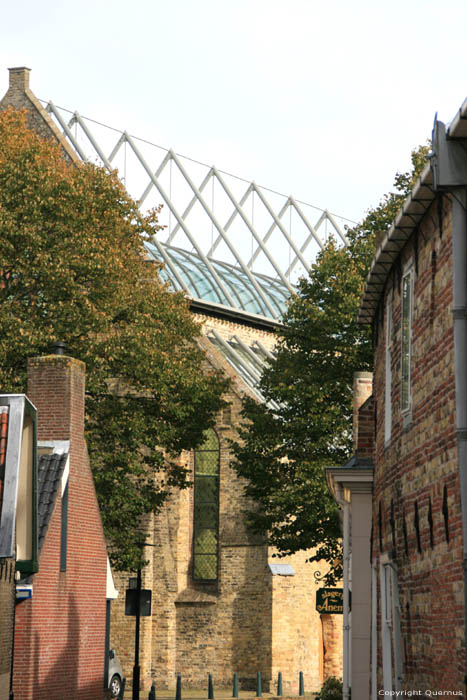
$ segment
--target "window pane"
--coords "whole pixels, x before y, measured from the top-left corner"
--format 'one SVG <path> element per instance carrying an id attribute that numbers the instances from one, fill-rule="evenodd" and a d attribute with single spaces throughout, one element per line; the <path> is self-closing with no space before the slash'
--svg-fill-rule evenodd
<path id="1" fill-rule="evenodd" d="M 218 509 L 217 502 L 214 504 L 195 504 L 195 534 L 200 529 L 208 527 L 209 528 L 217 528 Z"/>
<path id="2" fill-rule="evenodd" d="M 197 476 L 195 483 L 195 500 L 198 506 L 205 503 L 217 503 L 218 497 L 218 482 L 217 477 L 205 476 Z"/>
<path id="3" fill-rule="evenodd" d="M 411 274 L 406 274 L 403 279 L 402 294 L 402 352 L 401 363 L 402 367 L 401 388 L 402 411 L 407 410 L 410 406 L 410 366 L 411 344 Z"/>
<path id="4" fill-rule="evenodd" d="M 217 577 L 217 555 L 204 555 L 198 554 L 195 559 L 194 566 L 194 578 L 202 580 L 215 580 Z"/>
<path id="5" fill-rule="evenodd" d="M 205 433 L 205 440 L 199 449 L 199 451 L 206 450 L 212 450 L 217 451 L 219 446 L 218 438 L 216 434 L 213 429 L 208 429 Z"/>
<path id="6" fill-rule="evenodd" d="M 214 451 L 206 451 L 196 450 L 195 455 L 195 471 L 196 475 L 202 474 L 211 475 L 217 475 L 218 467 L 218 450 Z"/>
<path id="7" fill-rule="evenodd" d="M 210 554 L 217 555 L 217 537 L 216 530 L 207 528 L 201 530 L 196 534 L 195 539 L 195 554 Z"/>

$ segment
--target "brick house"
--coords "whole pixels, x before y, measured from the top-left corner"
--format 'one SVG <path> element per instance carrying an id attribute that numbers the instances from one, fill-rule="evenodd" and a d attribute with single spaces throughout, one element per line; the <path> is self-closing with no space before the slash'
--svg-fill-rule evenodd
<path id="1" fill-rule="evenodd" d="M 61 700 L 65 697 L 82 700 L 102 697 L 104 684 L 107 570 L 107 551 L 84 436 L 84 363 L 62 355 L 51 355 L 28 360 L 28 396 L 37 408 L 38 468 L 38 572 L 18 581 L 17 595 L 28 596 L 16 601 L 13 685 L 16 700 Z"/>
<path id="2" fill-rule="evenodd" d="M 352 581 L 371 590 L 371 698 L 404 690 L 435 690 L 461 694 L 466 684 L 466 619 L 465 600 L 467 565 L 467 377 L 465 361 L 467 348 L 467 154 L 467 100 L 449 126 L 435 120 L 431 158 L 377 251 L 370 270 L 360 310 L 360 322 L 372 324 L 375 348 L 373 398 L 374 402 L 374 468 L 372 508 L 371 565 L 356 573 Z"/>
<path id="3" fill-rule="evenodd" d="M 318 690 L 326 676 L 341 675 L 342 624 L 340 615 L 319 614 L 315 608 L 316 586 L 313 575 L 319 567 L 306 562 L 310 552 L 303 552 L 279 561 L 273 558 L 274 551 L 262 541 L 252 536 L 245 526 L 245 512 L 250 505 L 243 494 L 243 484 L 230 466 L 231 455 L 228 440 L 236 436 L 242 396 L 246 394 L 262 400 L 255 388 L 262 364 L 273 348 L 275 323 L 260 311 L 255 289 L 225 264 L 216 272 L 230 278 L 224 282 L 235 295 L 245 301 L 245 313 L 237 313 L 208 296 L 215 286 L 195 254 L 173 250 L 172 265 L 182 277 L 187 269 L 207 294 L 200 303 L 192 302 L 191 310 L 203 327 L 201 342 L 207 357 L 205 371 L 220 367 L 233 381 L 227 398 L 231 405 L 218 416 L 215 429 L 206 433 L 206 443 L 198 450 L 179 457 L 192 471 L 194 487 L 173 493 L 161 513 L 147 519 L 148 564 L 143 571 L 143 587 L 153 590 L 152 616 L 141 620 L 140 656 L 142 687 L 146 689 L 154 679 L 158 687 L 175 687 L 176 673 L 181 673 L 186 684 L 204 687 L 209 672 L 213 673 L 216 687 L 231 685 L 233 672 L 238 671 L 241 687 L 255 688 L 257 670 L 262 672 L 264 689 L 275 687 L 278 671 L 282 672 L 284 692 L 298 691 L 299 671 L 303 671 L 306 690 Z M 29 68 L 11 68 L 9 89 L 0 104 L 0 109 L 11 106 L 28 110 L 28 124 L 46 138 L 54 138 L 62 145 L 66 159 L 78 161 L 78 156 L 29 88 Z M 124 616 L 124 592 L 133 573 L 115 576 L 120 595 L 112 606 L 111 645 L 116 648 L 127 678 L 131 679 L 134 654 L 134 618 Z M 279 284 L 270 280 L 270 303 L 286 302 Z M 48 525 L 57 545 L 61 522 L 57 520 L 54 528 Z M 61 482 L 59 463 L 54 461 L 55 483 Z M 58 488 L 56 498 L 57 519 L 60 513 L 62 497 Z M 254 283 L 263 289 L 269 281 L 258 277 Z M 148 245 L 148 257 L 156 257 Z"/>
<path id="4" fill-rule="evenodd" d="M 103 695 L 106 643 L 107 552 L 84 437 L 84 364 L 66 356 L 52 355 L 28 360 L 28 395 L 0 395 L 0 610 L 2 622 L 0 640 L 0 699 L 6 700 L 12 691 L 16 700 L 39 699 L 48 700 L 70 698 L 95 700 Z"/>

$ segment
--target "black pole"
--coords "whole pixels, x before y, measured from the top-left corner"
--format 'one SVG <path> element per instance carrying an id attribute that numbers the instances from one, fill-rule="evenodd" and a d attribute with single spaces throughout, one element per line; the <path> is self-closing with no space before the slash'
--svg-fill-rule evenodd
<path id="1" fill-rule="evenodd" d="M 135 654 L 133 672 L 132 700 L 139 700 L 140 682 L 139 648 L 140 626 L 141 589 L 141 568 L 138 568 L 137 573 L 137 585 L 136 608 L 135 640 Z"/>
<path id="2" fill-rule="evenodd" d="M 106 603 L 106 610 L 105 633 L 105 646 L 104 669 L 104 688 L 107 688 L 110 679 L 108 678 L 109 666 L 110 639 L 110 628 L 111 600 L 107 598 Z"/>
<path id="3" fill-rule="evenodd" d="M 277 689 L 277 695 L 278 697 L 282 697 L 283 693 L 282 678 L 282 672 L 279 672 L 278 674 Z"/>
<path id="4" fill-rule="evenodd" d="M 213 679 L 212 674 L 208 674 L 208 700 L 214 700 L 214 699 Z"/>
<path id="5" fill-rule="evenodd" d="M 236 672 L 234 672 L 233 679 L 233 692 L 232 696 L 233 698 L 237 698 L 239 697 L 238 692 L 238 673 Z"/>
<path id="6" fill-rule="evenodd" d="M 181 675 L 179 674 L 177 674 L 176 687 L 176 700 L 181 700 L 182 696 L 181 686 L 182 680 Z"/>

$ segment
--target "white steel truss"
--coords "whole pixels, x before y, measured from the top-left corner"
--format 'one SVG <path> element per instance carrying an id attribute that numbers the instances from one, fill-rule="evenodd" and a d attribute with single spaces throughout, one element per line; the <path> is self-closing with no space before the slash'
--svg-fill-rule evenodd
<path id="1" fill-rule="evenodd" d="M 45 108 L 81 159 L 95 161 L 109 169 L 116 169 L 129 192 L 145 210 L 164 203 L 160 221 L 165 227 L 153 241 L 159 257 L 164 262 L 174 286 L 183 290 L 191 296 L 196 296 L 167 251 L 173 247 L 191 252 L 210 276 L 224 305 L 236 309 L 239 305 L 217 269 L 220 263 L 239 270 L 247 283 L 255 292 L 266 315 L 278 319 L 278 314 L 262 284 L 258 282 L 258 273 L 279 283 L 291 294 L 298 277 L 310 271 L 310 266 L 318 250 L 323 248 L 330 234 L 346 246 L 347 241 L 344 231 L 345 219 L 260 186 L 177 154 L 171 149 L 164 149 L 149 142 L 83 117 L 78 113 L 59 108 L 49 101 Z M 311 224 L 311 216 L 318 218 Z"/>
<path id="2" fill-rule="evenodd" d="M 267 365 L 268 359 L 272 359 L 272 354 L 257 340 L 250 347 L 236 335 L 232 335 L 229 339 L 224 339 L 215 329 L 210 329 L 207 338 L 222 354 L 229 363 L 263 403 L 266 400 L 260 389 L 260 382 L 262 374 Z M 267 402 L 269 406 L 275 409 L 279 409 L 281 405 L 271 400 Z"/>

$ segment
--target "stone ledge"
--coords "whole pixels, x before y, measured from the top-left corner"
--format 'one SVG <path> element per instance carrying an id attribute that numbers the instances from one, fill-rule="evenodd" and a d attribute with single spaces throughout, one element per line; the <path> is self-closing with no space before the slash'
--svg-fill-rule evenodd
<path id="1" fill-rule="evenodd" d="M 218 600 L 217 596 L 206 592 L 187 588 L 181 592 L 178 596 L 175 601 L 175 605 L 185 604 L 192 605 L 209 605 L 216 604 Z"/>

